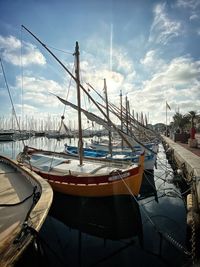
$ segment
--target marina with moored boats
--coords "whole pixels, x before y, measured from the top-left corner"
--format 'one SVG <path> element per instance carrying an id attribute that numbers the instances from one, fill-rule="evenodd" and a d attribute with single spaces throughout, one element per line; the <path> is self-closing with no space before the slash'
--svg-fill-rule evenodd
<path id="1" fill-rule="evenodd" d="M 77 89 L 77 105 L 55 94 L 55 99 L 60 101 L 64 105 L 76 110 L 77 114 L 78 128 L 76 134 L 64 125 L 64 115 L 62 115 L 59 130 L 40 131 L 8 130 L 1 129 L 0 138 L 0 152 L 17 160 L 1 157 L 1 164 L 5 163 L 21 173 L 30 181 L 38 176 L 41 183 L 37 201 L 35 194 L 36 187 L 34 187 L 32 208 L 41 199 L 45 199 L 44 208 L 38 218 L 31 214 L 30 208 L 16 220 L 21 230 L 16 233 L 12 240 L 13 233 L 8 231 L 7 246 L 12 245 L 19 241 L 21 245 L 28 232 L 37 246 L 35 258 L 41 258 L 42 265 L 47 259 L 54 264 L 69 264 L 76 267 L 77 261 L 70 258 L 71 246 L 68 250 L 55 248 L 48 246 L 47 236 L 40 234 L 40 228 L 45 229 L 46 217 L 62 221 L 65 226 L 73 229 L 73 234 L 78 230 L 78 241 L 76 245 L 78 252 L 78 265 L 81 266 L 84 261 L 86 266 L 104 263 L 108 266 L 110 260 L 114 264 L 121 255 L 121 251 L 128 254 L 126 260 L 128 266 L 133 266 L 130 256 L 133 251 L 141 255 L 135 261 L 145 263 L 141 256 L 145 255 L 152 266 L 194 264 L 199 260 L 198 249 L 198 238 L 194 238 L 198 232 L 199 220 L 199 171 L 197 167 L 199 158 L 191 160 L 195 165 L 188 163 L 192 155 L 187 155 L 180 160 L 183 151 L 166 137 L 148 126 L 144 121 L 139 121 L 131 114 L 127 97 L 125 107 L 121 104 L 120 109 L 108 100 L 106 82 L 104 78 L 104 90 L 105 96 L 101 96 L 102 104 L 95 100 L 80 82 L 79 69 L 79 43 L 75 43 L 75 76 L 71 73 L 65 65 L 31 32 L 24 26 L 21 27 L 32 35 L 56 60 L 75 82 Z M 82 256 L 82 241 L 87 248 L 87 242 L 82 240 L 82 233 L 94 238 L 101 237 L 112 241 L 116 251 L 110 245 L 108 255 L 102 248 L 100 257 L 94 258 L 91 254 L 89 260 Z M 98 124 L 107 132 L 106 136 L 97 142 L 91 138 L 95 133 L 88 132 L 83 135 L 82 114 L 89 120 Z M 3 193 L 9 190 L 16 191 L 14 198 L 25 191 L 11 184 L 11 189 L 7 183 L 10 178 L 16 180 L 14 172 L 2 167 L 1 173 L 6 179 L 6 183 L 2 180 Z M 98 110 L 98 114 L 88 111 L 81 106 L 81 91 L 85 94 Z M 130 212 L 134 212 L 135 231 L 124 231 L 128 222 L 127 218 L 132 218 Z M 0 255 L 3 266 L 8 265 L 14 261 L 10 253 L 4 262 L 4 255 Z M 11 203 L 2 195 L 2 207 L 16 204 Z M 26 248 L 28 257 L 34 257 L 33 246 L 27 246 L 30 250 Z M 186 177 L 181 168 L 184 164 L 191 177 Z M 19 266 L 26 266 L 26 252 L 24 262 L 22 257 L 18 262 Z M 66 253 L 68 254 L 68 261 L 60 257 L 59 252 Z M 172 162 L 167 158 L 173 150 L 173 162 L 177 163 L 172 166 Z M 33 221 L 29 222 L 33 216 L 39 225 L 34 227 Z M 115 116 L 120 124 L 115 123 L 110 117 Z M 44 250 L 49 256 L 45 259 L 42 254 Z M 65 127 L 66 133 L 61 133 L 61 126 Z M 90 85 L 88 86 L 98 95 L 100 94 Z M 7 212 L 3 209 L 3 218 L 7 216 Z M 6 226 L 6 218 L 0 225 Z M 135 236 L 139 238 L 135 247 Z M 95 238 L 93 246 L 99 243 Z M 19 204 L 25 202 L 20 197 Z M 119 231 L 115 229 L 115 224 L 119 226 Z M 70 238 L 71 234 L 67 233 L 66 238 Z M 78 209 L 78 213 L 74 213 L 73 209 Z M 46 186 L 47 190 L 42 189 L 42 185 Z M 6 82 L 4 70 L 2 65 L 3 74 Z M 123 239 L 127 240 L 122 247 Z M 21 255 L 25 249 L 21 247 Z M 50 255 L 53 250 L 54 259 Z M 53 195 L 54 195 L 53 205 L 51 209 Z M 56 228 L 59 223 L 54 222 Z M 177 231 L 180 225 L 181 232 Z M 168 130 L 166 125 L 166 136 Z M 11 177 L 6 176 L 11 173 Z M 80 218 L 80 222 L 75 218 Z M 174 223 L 173 227 L 169 226 Z"/>
<path id="2" fill-rule="evenodd" d="M 135 206 L 139 205 L 140 212 L 143 219 L 143 223 L 140 222 L 137 227 L 143 226 L 143 237 L 145 241 L 147 237 L 147 230 L 150 226 L 154 240 L 159 244 L 159 241 L 156 237 L 161 229 L 161 236 L 164 235 L 163 243 L 169 245 L 171 253 L 175 253 L 175 255 L 181 255 L 181 259 L 189 260 L 191 256 L 186 253 L 191 253 L 189 248 L 186 245 L 188 237 L 186 219 L 186 211 L 184 205 L 184 201 L 179 198 L 183 192 L 182 198 L 185 199 L 184 191 L 177 192 L 177 185 L 173 186 L 173 178 L 177 177 L 172 169 L 170 171 L 170 166 L 166 158 L 165 151 L 162 147 L 162 144 L 159 144 L 159 149 L 157 161 L 157 168 L 154 168 L 153 178 L 149 173 L 142 176 L 146 184 L 141 185 L 141 192 L 137 199 L 131 197 L 134 202 L 138 204 L 130 204 Z M 71 197 L 55 192 L 54 195 L 55 200 L 52 209 L 50 209 L 50 213 L 41 233 L 41 237 L 48 240 L 44 229 L 51 227 L 52 223 L 58 230 L 60 226 L 53 218 L 56 218 L 64 222 L 67 227 L 74 229 L 68 232 L 66 228 L 68 238 L 72 235 L 77 248 L 82 243 L 82 249 L 86 246 L 88 238 L 91 239 L 93 246 L 97 245 L 98 241 L 95 236 L 101 236 L 109 239 L 115 235 L 111 230 L 118 232 L 115 228 L 114 224 L 110 224 L 110 233 L 103 233 L 100 228 L 101 223 L 108 223 L 109 218 L 107 216 L 105 208 L 101 207 L 101 203 L 103 203 L 110 206 L 112 202 L 111 197 L 95 198 L 91 201 L 86 197 L 71 196 Z M 49 139 L 45 137 L 35 138 L 37 137 L 31 137 L 28 141 L 29 145 L 40 148 L 42 146 L 44 150 L 48 148 L 52 150 L 56 145 L 58 151 L 63 151 L 65 143 L 76 145 L 78 140 L 76 139 L 71 140 L 68 138 L 63 140 Z M 1 142 L 0 147 L 1 151 L 7 152 L 10 156 L 12 155 L 11 151 L 14 150 L 15 154 L 12 154 L 15 158 L 22 149 L 23 144 L 19 140 L 13 143 L 9 142 Z M 125 209 L 123 207 L 126 200 L 122 198 L 119 201 L 117 196 L 112 197 L 118 204 L 113 209 L 121 213 L 115 219 L 115 223 L 124 218 L 129 218 L 129 213 L 123 213 L 120 208 Z M 96 215 L 91 205 L 98 207 L 100 213 L 95 222 L 99 226 L 95 229 L 94 227 L 90 230 L 89 226 Z M 156 247 L 151 251 L 157 254 L 153 261 L 157 267 L 162 263 L 162 256 L 160 259 L 158 246 L 156 250 Z M 82 210 L 82 216 L 79 221 L 75 221 L 75 215 L 73 212 L 73 206 L 77 211 L 77 212 Z M 76 231 L 80 227 L 82 234 L 82 236 L 80 240 L 75 241 Z M 66 215 L 60 213 L 63 205 L 67 207 L 68 201 L 70 206 Z M 126 249 L 124 247 L 124 252 L 134 251 L 137 247 L 131 246 Z M 150 217 L 153 211 L 155 218 L 159 215 L 160 219 L 153 219 L 153 225 L 152 227 Z M 86 253 L 82 251 L 83 254 L 80 260 L 85 263 Z M 43 245 L 50 258 L 52 257 L 50 252 L 44 243 Z M 164 259 L 166 259 L 164 245 L 161 249 Z M 168 240 L 165 234 L 168 233 L 174 241 Z M 58 247 L 53 246 L 54 252 L 59 254 Z M 116 255 L 113 259 L 114 262 L 121 254 L 116 252 Z M 182 249 L 176 247 L 175 241 L 179 243 L 182 247 Z M 139 230 L 139 237 L 138 242 L 141 243 L 141 230 Z M 176 220 L 177 224 L 171 225 L 171 219 Z M 177 232 L 177 225 L 182 225 L 181 230 Z M 87 223 L 85 218 L 86 214 L 90 215 Z M 67 242 L 67 240 L 62 239 L 60 235 L 60 242 Z M 169 219 L 166 218 L 166 208 L 168 212 Z M 33 252 L 28 251 L 24 254 L 30 253 L 29 258 Z M 90 254 L 91 261 L 96 260 Z M 103 216 L 106 221 L 102 222 L 101 216 Z M 84 142 L 88 143 L 89 139 L 85 138 Z M 189 190 L 184 188 L 180 186 L 180 190 Z M 103 248 L 100 247 L 103 256 L 104 255 Z M 71 258 L 72 267 L 75 263 Z M 111 253 L 110 248 L 109 243 L 107 248 Z M 111 241 L 116 243 L 116 247 L 119 241 Z M 23 263 L 23 256 L 19 264 Z M 86 208 L 83 203 L 88 203 Z M 146 250 L 149 245 L 146 242 Z M 148 260 L 151 259 L 145 254 Z M 144 224 L 147 219 L 148 224 Z M 129 241 L 131 237 L 126 237 Z M 49 241 L 51 245 L 51 250 L 53 244 Z M 53 259 L 57 261 L 57 256 Z M 121 205 L 118 210 L 118 205 Z M 165 213 L 161 212 L 162 209 Z M 120 227 L 126 227 L 121 225 Z M 137 233 L 134 239 L 137 237 Z M 122 229 L 118 231 L 123 231 Z"/>

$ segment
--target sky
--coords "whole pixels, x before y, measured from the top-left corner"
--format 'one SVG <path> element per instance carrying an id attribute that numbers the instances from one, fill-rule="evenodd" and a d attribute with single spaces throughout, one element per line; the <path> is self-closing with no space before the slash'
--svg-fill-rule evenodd
<path id="1" fill-rule="evenodd" d="M 74 54 L 76 41 L 78 41 L 80 49 L 80 76 L 81 84 L 88 90 L 88 83 L 103 96 L 104 78 L 106 82 L 109 101 L 118 106 L 120 105 L 120 93 L 122 91 L 123 105 L 127 96 L 131 110 L 140 117 L 142 112 L 150 124 L 166 123 L 166 101 L 171 109 L 167 108 L 167 124 L 171 121 L 176 111 L 185 114 L 192 110 L 200 113 L 200 0 L 175 0 L 171 1 L 137 0 L 56 0 L 0 0 L 0 55 L 5 75 L 0 66 L 0 114 L 1 128 L 4 123 L 12 117 L 12 102 L 19 121 L 33 121 L 32 127 L 36 127 L 37 121 L 48 120 L 53 124 L 60 120 L 61 115 L 65 115 L 65 122 L 76 127 L 77 123 L 77 113 L 70 107 L 66 107 L 53 95 L 55 94 L 77 104 L 76 86 L 68 74 L 55 60 L 41 44 L 30 35 L 21 25 L 23 25 L 34 34 L 61 60 L 68 70 L 74 74 Z M 95 106 L 82 94 L 82 107 L 92 112 L 96 112 Z M 91 97 L 100 101 L 94 91 L 90 90 Z M 85 125 L 90 124 L 84 119 Z M 6 86 L 5 77 L 8 85 Z"/>

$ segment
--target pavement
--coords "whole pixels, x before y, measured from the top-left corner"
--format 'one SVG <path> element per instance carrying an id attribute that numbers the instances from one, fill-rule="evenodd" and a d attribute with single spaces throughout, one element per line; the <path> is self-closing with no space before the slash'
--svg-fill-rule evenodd
<path id="1" fill-rule="evenodd" d="M 195 135 L 195 140 L 196 138 L 198 142 L 198 146 L 195 148 L 193 148 L 189 147 L 188 143 L 183 143 L 179 141 L 176 141 L 176 143 L 188 150 L 195 154 L 196 155 L 200 157 L 200 133 L 196 134 Z"/>

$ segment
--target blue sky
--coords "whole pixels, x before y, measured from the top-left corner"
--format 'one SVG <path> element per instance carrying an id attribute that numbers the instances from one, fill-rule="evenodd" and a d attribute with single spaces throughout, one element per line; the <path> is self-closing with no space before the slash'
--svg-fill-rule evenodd
<path id="1" fill-rule="evenodd" d="M 155 1 L 151 0 L 79 0 L 75 1 L 67 0 L 15 0 L 0 0 L 0 52 L 5 72 L 17 114 L 24 119 L 28 117 L 35 121 L 50 118 L 53 122 L 64 113 L 64 107 L 51 93 L 57 94 L 76 104 L 76 88 L 69 76 L 37 41 L 20 26 L 23 25 L 31 31 L 59 57 L 70 71 L 74 72 L 74 58 L 73 54 L 76 40 L 80 46 L 80 59 L 81 81 L 86 88 L 88 82 L 101 93 L 103 92 L 103 79 L 106 79 L 109 99 L 118 106 L 120 89 L 123 95 L 123 102 L 128 97 L 130 104 L 130 108 L 139 114 L 145 113 L 151 123 L 165 122 L 165 106 L 166 100 L 172 109 L 167 111 L 169 122 L 176 111 L 184 114 L 191 110 L 200 111 L 200 54 L 199 50 L 200 36 L 200 0 Z M 0 70 L 0 114 L 1 122 L 11 116 L 11 105 L 2 73 Z M 65 111 L 66 122 L 77 125 L 77 119 L 76 112 L 69 107 Z M 94 106 L 83 96 L 82 103 L 84 108 L 95 112 Z"/>

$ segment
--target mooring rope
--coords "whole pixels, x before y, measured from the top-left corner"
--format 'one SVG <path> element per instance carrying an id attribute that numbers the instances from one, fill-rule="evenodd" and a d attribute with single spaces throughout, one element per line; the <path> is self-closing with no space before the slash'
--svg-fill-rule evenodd
<path id="1" fill-rule="evenodd" d="M 142 210 L 144 214 L 151 224 L 157 233 L 159 234 L 167 240 L 175 247 L 183 252 L 184 252 L 185 255 L 191 255 L 191 253 L 181 244 L 177 241 L 170 235 L 168 233 L 164 233 L 159 230 L 156 225 L 148 214 L 146 210 L 140 204 L 137 199 L 133 193 L 130 188 L 124 180 L 119 171 L 120 180 L 121 179 L 126 187 L 130 194 L 134 199 L 138 205 Z"/>
<path id="2" fill-rule="evenodd" d="M 16 206 L 22 204 L 33 196 L 37 195 L 36 194 L 36 191 L 37 187 L 36 185 L 33 189 L 33 193 L 32 191 L 31 195 L 28 196 L 21 201 L 20 202 L 12 203 L 0 203 L 0 207 L 9 207 Z"/>

